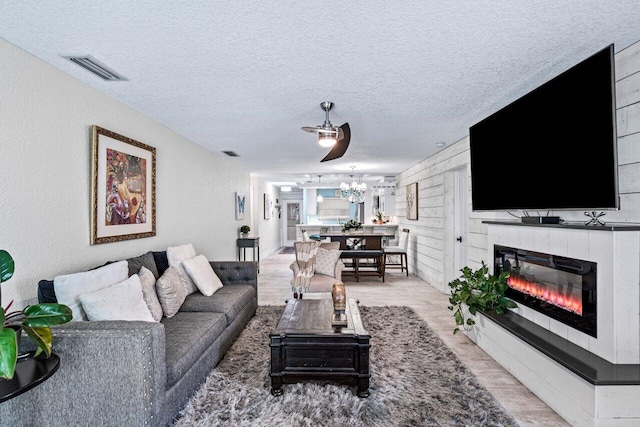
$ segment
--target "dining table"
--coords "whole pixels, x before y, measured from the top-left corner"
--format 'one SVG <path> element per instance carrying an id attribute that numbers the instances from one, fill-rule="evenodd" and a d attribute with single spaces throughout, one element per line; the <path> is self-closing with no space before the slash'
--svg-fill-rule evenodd
<path id="1" fill-rule="evenodd" d="M 383 246 L 382 244 L 383 238 L 390 239 L 394 239 L 396 234 L 380 233 L 349 232 L 351 233 L 320 233 L 319 237 L 323 239 L 328 238 L 333 242 L 340 242 L 340 250 L 382 250 Z"/>

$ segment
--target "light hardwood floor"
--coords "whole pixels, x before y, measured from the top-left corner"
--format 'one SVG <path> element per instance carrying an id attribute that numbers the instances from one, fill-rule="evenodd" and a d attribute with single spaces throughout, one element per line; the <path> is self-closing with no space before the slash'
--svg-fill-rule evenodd
<path id="1" fill-rule="evenodd" d="M 373 306 L 408 306 L 414 309 L 444 341 L 476 376 L 479 380 L 517 421 L 523 426 L 570 426 L 565 421 L 463 334 L 453 335 L 454 323 L 451 311 L 447 309 L 448 297 L 437 291 L 421 279 L 411 274 L 407 277 L 398 270 L 388 270 L 383 284 L 380 278 L 368 277 L 358 283 L 351 277 L 344 277 L 348 298 L 358 299 L 362 305 Z M 286 300 L 292 297 L 289 283 L 293 275 L 288 266 L 296 259 L 293 254 L 279 254 L 277 250 L 260 262 L 258 305 L 284 305 Z M 310 294 L 307 298 L 318 297 Z"/>

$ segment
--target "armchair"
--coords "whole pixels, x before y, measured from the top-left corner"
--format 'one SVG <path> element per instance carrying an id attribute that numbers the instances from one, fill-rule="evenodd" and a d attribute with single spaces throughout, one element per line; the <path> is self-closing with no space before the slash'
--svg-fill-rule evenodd
<path id="1" fill-rule="evenodd" d="M 289 266 L 293 273 L 293 278 L 291 282 L 294 294 L 298 293 L 300 299 L 304 293 L 313 292 L 331 292 L 335 282 L 342 281 L 342 272 L 345 267 L 344 263 L 340 260 L 341 251 L 339 250 L 340 242 L 324 242 L 319 244 L 316 248 L 314 263 L 314 272 L 312 276 L 308 278 L 306 286 L 296 283 L 296 278 L 299 277 L 301 266 L 297 259 Z M 298 244 L 303 242 L 295 242 L 294 247 L 298 250 Z"/>

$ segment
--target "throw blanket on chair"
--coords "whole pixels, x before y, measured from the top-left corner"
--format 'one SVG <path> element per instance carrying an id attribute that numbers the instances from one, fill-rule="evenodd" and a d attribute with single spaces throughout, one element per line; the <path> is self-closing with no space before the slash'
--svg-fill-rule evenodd
<path id="1" fill-rule="evenodd" d="M 309 286 L 310 280 L 314 273 L 315 256 L 320 243 L 316 241 L 309 241 L 305 242 L 294 242 L 294 247 L 296 256 L 296 260 L 299 270 L 291 282 L 292 288 L 292 292 L 301 296 L 302 294 L 307 292 Z"/>

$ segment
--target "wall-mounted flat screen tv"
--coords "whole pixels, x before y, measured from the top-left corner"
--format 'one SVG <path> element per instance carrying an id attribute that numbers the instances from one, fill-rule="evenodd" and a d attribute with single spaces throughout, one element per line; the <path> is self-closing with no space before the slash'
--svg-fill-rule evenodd
<path id="1" fill-rule="evenodd" d="M 470 156 L 472 195 L 472 207 L 474 211 L 502 210 L 612 210 L 619 208 L 615 106 L 614 48 L 612 44 L 471 127 L 470 132 Z"/>

